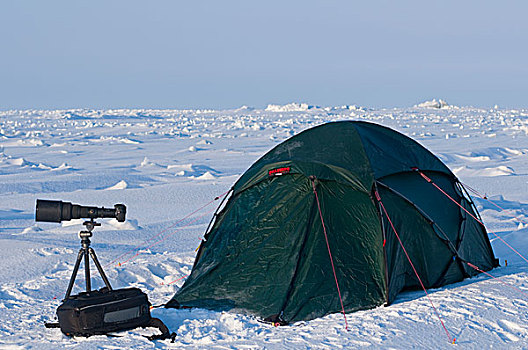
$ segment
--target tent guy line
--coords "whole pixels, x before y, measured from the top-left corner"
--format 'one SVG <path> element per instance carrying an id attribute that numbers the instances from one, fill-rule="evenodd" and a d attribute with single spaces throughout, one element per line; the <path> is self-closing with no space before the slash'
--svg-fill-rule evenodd
<path id="1" fill-rule="evenodd" d="M 345 322 L 345 328 L 348 332 L 348 323 L 344 307 L 338 280 L 336 273 L 333 259 L 329 243 L 328 238 L 327 232 L 322 213 L 318 195 L 315 182 L 317 177 L 311 175 L 310 179 L 312 182 L 312 186 L 316 201 L 319 214 L 321 221 L 322 226 L 326 244 L 328 251 L 329 256 L 334 277 L 341 306 Z"/>
<path id="2" fill-rule="evenodd" d="M 213 212 L 216 209 L 212 209 L 200 215 L 186 224 L 177 228 L 176 230 L 167 235 L 161 239 L 151 244 L 144 248 L 142 248 L 147 250 L 161 243 L 172 236 L 178 232 L 178 230 L 188 227 L 199 220 L 200 219 Z M 140 255 L 141 251 L 142 250 L 138 250 L 134 255 L 127 259 L 123 261 L 118 263 L 117 266 L 121 266 L 135 258 Z"/>
<path id="3" fill-rule="evenodd" d="M 421 176 L 429 183 L 433 185 L 436 188 L 443 194 L 456 204 L 463 210 L 480 224 L 484 227 L 486 228 L 485 224 L 479 219 L 465 208 L 463 207 L 455 200 L 441 188 L 432 180 L 417 168 L 413 168 L 413 170 L 418 171 Z M 492 231 L 488 230 L 487 231 L 489 232 L 504 243 L 506 245 L 526 262 L 528 263 L 528 259 L 525 258 L 525 257 L 509 244 L 501 237 Z"/>
<path id="4" fill-rule="evenodd" d="M 473 264 L 466 262 L 467 265 L 480 272 L 490 277 L 495 280 L 499 281 L 501 283 L 514 289 L 525 296 L 528 297 L 528 294 L 524 292 L 520 289 L 515 286 L 514 284 L 503 281 L 502 279 L 495 276 L 487 272 L 482 270 Z"/>
<path id="5" fill-rule="evenodd" d="M 436 307 L 432 301 L 427 290 L 424 285 L 422 280 L 419 275 L 407 252 L 399 235 L 384 205 L 378 192 L 375 190 L 375 196 L 381 207 L 390 224 L 392 229 L 395 234 L 402 249 L 418 280 L 429 301 L 445 332 L 449 340 L 454 345 L 457 339 L 451 336 L 440 315 Z"/>
<path id="6" fill-rule="evenodd" d="M 139 251 L 142 249 L 148 249 L 155 245 L 159 244 L 164 240 L 172 235 L 179 230 L 188 226 L 195 221 L 209 213 L 209 212 L 203 214 L 193 221 L 183 226 L 177 228 L 171 233 L 160 240 L 148 246 L 147 245 L 148 243 L 174 227 L 190 217 L 213 203 L 228 194 L 230 190 L 224 192 L 200 207 L 196 209 L 171 225 L 143 242 L 130 250 L 124 253 L 108 263 L 105 267 L 113 264 L 117 262 L 122 258 L 131 253 L 138 251 L 135 255 L 122 262 L 119 262 L 117 266 L 120 266 L 139 255 Z"/>
<path id="7" fill-rule="evenodd" d="M 473 193 L 477 196 L 485 200 L 499 209 L 503 212 L 507 210 L 493 201 L 489 199 L 487 195 L 483 195 L 473 188 L 466 184 L 464 184 L 464 187 L 471 191 Z M 528 225 L 528 221 L 524 220 L 519 216 L 509 215 L 510 216 L 515 219 L 521 223 L 526 224 Z"/>

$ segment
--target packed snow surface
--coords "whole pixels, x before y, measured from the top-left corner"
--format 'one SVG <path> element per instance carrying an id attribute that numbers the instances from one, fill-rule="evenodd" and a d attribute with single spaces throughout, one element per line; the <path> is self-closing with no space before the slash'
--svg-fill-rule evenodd
<path id="1" fill-rule="evenodd" d="M 528 347 L 528 264 L 490 233 L 493 248 L 502 266 L 490 272 L 500 280 L 483 275 L 438 289 L 429 290 L 431 299 L 457 345 L 451 344 L 423 291 L 403 292 L 393 305 L 348 314 L 349 331 L 345 330 L 343 315 L 335 314 L 311 321 L 275 328 L 249 316 L 200 310 L 153 309 L 153 315 L 162 319 L 177 336 L 175 342 L 165 341 L 150 342 L 143 335 L 153 334 L 150 328 L 118 333 L 118 337 L 67 338 L 57 329 L 46 329 L 43 322 L 55 320 L 55 310 L 64 295 L 80 243 L 77 234 L 82 228 L 82 219 L 60 224 L 34 222 L 36 198 L 63 200 L 79 204 L 110 207 L 117 203 L 127 204 L 127 222 L 105 219 L 94 232 L 92 242 L 114 288 L 136 286 L 147 292 L 153 305 L 165 303 L 173 296 L 191 270 L 196 249 L 218 202 L 213 199 L 223 194 L 250 165 L 272 147 L 303 130 L 326 122 L 342 120 L 364 120 L 391 127 L 417 140 L 444 161 L 464 183 L 486 195 L 493 202 L 473 197 L 489 230 L 499 235 L 522 254 L 528 257 L 528 111 L 453 107 L 441 100 L 423 103 L 407 109 L 373 109 L 355 106 L 319 107 L 296 102 L 285 106 L 270 105 L 264 110 L 247 107 L 231 110 L 36 110 L 0 112 L 0 307 L 0 349 L 44 348 L 107 349 L 187 348 L 192 349 L 351 349 L 355 348 L 428 349 L 522 349 Z M 84 286 L 81 272 L 73 292 L 83 291 Z M 102 287 L 102 280 L 94 273 L 94 287 Z"/>

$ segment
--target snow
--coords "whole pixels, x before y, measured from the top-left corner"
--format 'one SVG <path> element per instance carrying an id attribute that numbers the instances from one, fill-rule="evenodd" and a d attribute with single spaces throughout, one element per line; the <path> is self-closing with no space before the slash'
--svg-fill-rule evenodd
<path id="1" fill-rule="evenodd" d="M 282 105 L 277 105 L 271 104 L 266 107 L 265 111 L 270 112 L 302 112 L 310 110 L 308 109 L 318 108 L 304 103 L 288 103 L 290 104 Z"/>
<path id="2" fill-rule="evenodd" d="M 428 108 L 435 108 L 439 109 L 444 108 L 448 108 L 450 107 L 448 103 L 440 98 L 438 101 L 436 99 L 432 99 L 434 100 L 426 101 L 422 102 L 415 106 L 415 107 Z"/>
<path id="3" fill-rule="evenodd" d="M 145 290 L 154 306 L 168 301 L 191 271 L 196 249 L 218 202 L 215 197 L 225 193 L 241 174 L 266 151 L 300 131 L 329 121 L 362 120 L 383 124 L 416 139 L 444 161 L 464 183 L 488 196 L 494 204 L 474 196 L 475 202 L 489 230 L 499 235 L 524 255 L 528 254 L 528 110 L 516 109 L 453 107 L 441 100 L 433 100 L 410 108 L 380 109 L 351 106 L 317 107 L 302 103 L 268 106 L 265 110 L 246 107 L 229 110 L 35 110 L 0 112 L 0 248 L 0 349 L 110 348 L 231 349 L 315 349 L 386 348 L 453 349 L 423 292 L 418 291 L 402 293 L 394 305 L 348 314 L 349 331 L 345 331 L 343 315 L 335 314 L 315 320 L 277 328 L 264 324 L 249 316 L 200 310 L 153 309 L 153 315 L 162 319 L 177 336 L 174 345 L 167 341 L 150 342 L 142 336 L 152 334 L 153 330 L 141 329 L 118 333 L 119 337 L 67 338 L 58 329 L 44 329 L 43 322 L 54 320 L 55 310 L 64 294 L 80 244 L 77 234 L 82 228 L 82 220 L 53 224 L 33 221 L 36 198 L 62 200 L 78 204 L 111 207 L 117 203 L 127 204 L 127 220 L 123 224 L 106 218 L 95 230 L 92 244 L 114 288 L 134 286 Z M 459 349 L 524 349 L 528 343 L 528 298 L 513 288 L 483 275 L 428 292 L 450 334 L 457 339 Z M 490 272 L 524 292 L 528 291 L 528 264 L 491 234 L 493 249 L 503 266 Z M 79 277 L 73 292 L 83 290 L 83 280 Z M 95 276 L 92 284 L 98 288 L 104 284 Z"/>
<path id="4" fill-rule="evenodd" d="M 127 188 L 128 186 L 128 184 L 123 180 L 120 181 L 114 185 L 110 187 L 106 188 L 106 190 L 122 190 Z M 142 164 L 143 166 L 143 163 Z"/>

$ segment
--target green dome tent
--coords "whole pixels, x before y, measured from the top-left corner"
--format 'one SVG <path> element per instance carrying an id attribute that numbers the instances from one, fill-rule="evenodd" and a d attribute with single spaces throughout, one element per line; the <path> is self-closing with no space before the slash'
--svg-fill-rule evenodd
<path id="1" fill-rule="evenodd" d="M 448 168 L 430 152 L 413 140 L 389 128 L 367 122 L 345 121 L 329 123 L 307 130 L 281 143 L 252 165 L 233 186 L 231 197 L 217 215 L 198 252 L 191 274 L 166 307 L 195 307 L 251 314 L 269 320 L 287 323 L 312 319 L 343 310 L 336 285 L 338 279 L 344 311 L 349 312 L 391 303 L 400 291 L 410 288 L 419 288 L 420 284 L 397 238 L 397 233 L 426 288 L 440 287 L 479 273 L 463 262 L 470 262 L 486 272 L 497 265 L 485 228 L 467 214 L 478 215 L 476 209 L 460 183 Z M 429 178 L 468 211 L 463 210 L 423 178 Z"/>

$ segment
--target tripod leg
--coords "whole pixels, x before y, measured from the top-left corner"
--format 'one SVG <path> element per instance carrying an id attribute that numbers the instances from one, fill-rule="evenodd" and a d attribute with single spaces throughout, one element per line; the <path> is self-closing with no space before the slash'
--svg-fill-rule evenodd
<path id="1" fill-rule="evenodd" d="M 84 258 L 85 270 L 86 288 L 86 292 L 90 292 L 91 290 L 91 279 L 89 262 L 89 258 L 88 249 L 84 248 Z"/>
<path id="2" fill-rule="evenodd" d="M 94 250 L 91 248 L 89 248 L 89 252 L 105 284 L 109 290 L 112 290 L 112 288 L 103 270 L 103 269 L 98 260 Z"/>
<path id="3" fill-rule="evenodd" d="M 69 298 L 75 281 L 82 258 L 84 254 L 84 250 L 85 249 L 81 248 L 78 254 L 77 258 L 68 287 L 64 300 L 68 299 Z"/>

